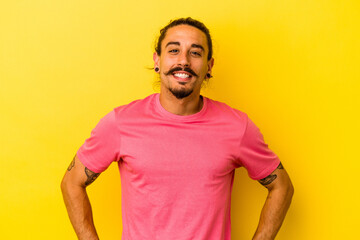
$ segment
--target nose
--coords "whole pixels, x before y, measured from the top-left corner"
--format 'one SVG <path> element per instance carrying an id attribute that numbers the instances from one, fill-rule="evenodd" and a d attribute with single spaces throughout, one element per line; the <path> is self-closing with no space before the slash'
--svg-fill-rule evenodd
<path id="1" fill-rule="evenodd" d="M 182 51 L 182 53 L 178 55 L 178 65 L 185 66 L 183 67 L 188 67 L 190 66 L 190 62 L 188 53 L 184 51 L 183 53 Z"/>

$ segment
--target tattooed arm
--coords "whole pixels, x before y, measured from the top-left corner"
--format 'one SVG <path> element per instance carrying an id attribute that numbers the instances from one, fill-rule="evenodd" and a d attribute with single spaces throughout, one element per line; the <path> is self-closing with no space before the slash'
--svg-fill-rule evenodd
<path id="1" fill-rule="evenodd" d="M 79 239 L 94 240 L 99 239 L 94 225 L 93 220 L 92 212 L 90 202 L 88 196 L 86 192 L 86 187 L 92 183 L 101 173 L 95 173 L 90 170 L 83 165 L 75 155 L 65 174 L 61 183 L 61 188 L 64 200 L 68 213 L 70 220 Z"/>
<path id="2" fill-rule="evenodd" d="M 268 189 L 268 195 L 266 201 L 262 210 L 259 223 L 257 229 L 253 238 L 253 240 L 270 240 L 274 239 L 281 226 L 284 219 L 287 211 L 290 205 L 294 190 L 290 179 L 286 171 L 280 163 L 276 170 L 267 177 L 258 181 Z"/>

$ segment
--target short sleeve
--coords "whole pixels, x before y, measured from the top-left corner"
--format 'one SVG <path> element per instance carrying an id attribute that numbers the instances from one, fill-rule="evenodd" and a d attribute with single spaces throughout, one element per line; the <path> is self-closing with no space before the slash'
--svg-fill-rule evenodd
<path id="1" fill-rule="evenodd" d="M 77 152 L 77 156 L 82 163 L 89 169 L 94 172 L 99 173 L 105 171 L 108 167 L 113 161 L 118 161 L 120 143 L 117 124 L 116 125 L 116 120 L 115 111 L 111 111 L 111 112 L 101 119 L 94 129 L 91 131 L 91 135 L 84 143 Z"/>
<path id="2" fill-rule="evenodd" d="M 241 141 L 240 150 L 240 154 L 239 158 L 241 165 L 246 168 L 250 177 L 255 180 L 258 180 L 266 177 L 270 174 L 276 169 L 280 162 L 278 156 L 269 149 L 267 144 L 264 142 L 264 138 L 259 129 L 247 116 L 247 120 L 246 127 Z"/>

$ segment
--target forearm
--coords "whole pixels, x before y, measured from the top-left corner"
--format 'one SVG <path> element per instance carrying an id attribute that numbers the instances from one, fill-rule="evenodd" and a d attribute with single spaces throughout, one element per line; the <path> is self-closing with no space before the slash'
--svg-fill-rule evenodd
<path id="1" fill-rule="evenodd" d="M 78 239 L 83 240 L 95 240 L 99 239 L 94 225 L 93 220 L 91 205 L 85 188 L 80 186 L 72 186 L 69 184 L 63 183 L 61 186 L 62 191 L 64 200 L 70 220 L 78 237 Z"/>
<path id="2" fill-rule="evenodd" d="M 271 240 L 275 239 L 275 237 L 281 226 L 286 215 L 288 209 L 290 205 L 293 194 L 293 189 L 291 185 L 288 189 L 274 189 L 269 191 L 266 201 L 262 210 L 258 227 L 254 236 L 252 240 Z"/>

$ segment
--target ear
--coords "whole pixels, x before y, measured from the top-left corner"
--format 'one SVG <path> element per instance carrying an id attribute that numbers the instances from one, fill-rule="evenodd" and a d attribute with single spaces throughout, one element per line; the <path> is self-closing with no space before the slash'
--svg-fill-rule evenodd
<path id="1" fill-rule="evenodd" d="M 212 58 L 208 61 L 207 66 L 208 64 L 208 73 L 212 74 L 211 73 L 211 71 L 213 67 L 214 63 L 214 58 Z"/>
<path id="2" fill-rule="evenodd" d="M 153 53 L 154 66 L 156 66 L 161 67 L 159 66 L 160 58 L 156 52 Z"/>

